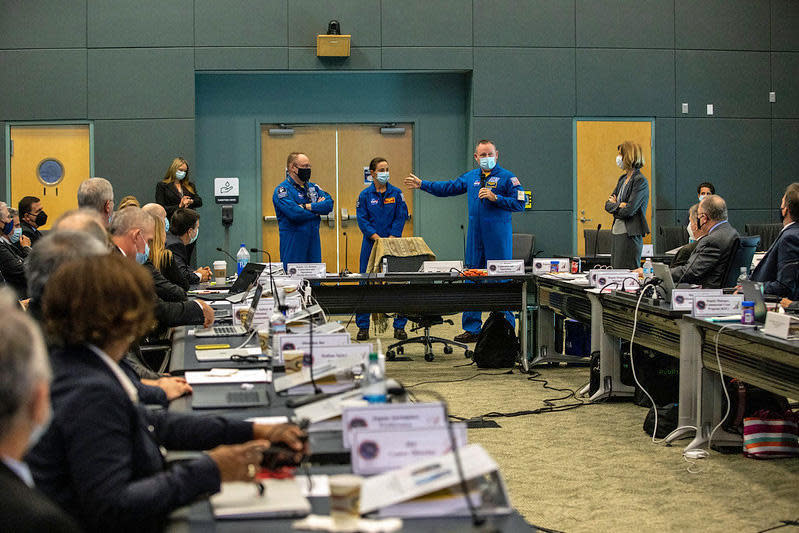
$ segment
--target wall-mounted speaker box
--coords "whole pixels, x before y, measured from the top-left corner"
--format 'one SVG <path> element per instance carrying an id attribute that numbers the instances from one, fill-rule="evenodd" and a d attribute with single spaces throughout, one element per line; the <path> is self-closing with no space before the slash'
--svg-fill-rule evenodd
<path id="1" fill-rule="evenodd" d="M 350 47 L 351 35 L 317 35 L 317 57 L 350 57 Z"/>

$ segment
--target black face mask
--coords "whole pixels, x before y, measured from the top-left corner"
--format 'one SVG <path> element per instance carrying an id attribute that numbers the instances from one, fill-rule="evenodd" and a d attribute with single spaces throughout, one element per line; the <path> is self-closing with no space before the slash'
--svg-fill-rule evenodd
<path id="1" fill-rule="evenodd" d="M 37 215 L 35 219 L 35 224 L 39 227 L 45 225 L 47 221 L 48 217 L 46 213 L 42 210 Z"/>
<path id="2" fill-rule="evenodd" d="M 307 182 L 310 180 L 311 174 L 311 168 L 298 168 L 297 171 L 297 175 L 299 179 L 303 182 Z"/>

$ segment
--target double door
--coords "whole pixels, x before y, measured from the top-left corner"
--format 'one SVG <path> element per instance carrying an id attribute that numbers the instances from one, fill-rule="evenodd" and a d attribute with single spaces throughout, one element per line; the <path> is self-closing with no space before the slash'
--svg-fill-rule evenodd
<path id="1" fill-rule="evenodd" d="M 279 234 L 272 197 L 275 189 L 285 178 L 287 155 L 292 152 L 303 152 L 309 157 L 312 168 L 311 180 L 333 196 L 335 209 L 320 223 L 320 236 L 323 262 L 327 264 L 327 271 L 340 271 L 347 267 L 353 272 L 357 271 L 361 244 L 363 236 L 357 224 L 356 201 L 362 190 L 370 185 L 365 176 L 365 168 L 374 157 L 383 157 L 389 162 L 390 182 L 404 190 L 403 180 L 413 169 L 413 133 L 411 124 L 399 124 L 386 134 L 378 124 L 315 124 L 297 125 L 290 128 L 264 124 L 261 129 L 262 247 L 271 252 L 274 262 L 279 260 Z M 402 236 L 413 236 L 413 225 L 409 217 Z M 405 197 L 411 215 L 413 211 L 413 195 L 406 192 Z"/>

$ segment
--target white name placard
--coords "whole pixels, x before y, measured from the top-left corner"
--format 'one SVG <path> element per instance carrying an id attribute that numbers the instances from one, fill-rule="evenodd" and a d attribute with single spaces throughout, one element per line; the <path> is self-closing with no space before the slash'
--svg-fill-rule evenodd
<path id="1" fill-rule="evenodd" d="M 597 268 L 591 269 L 588 273 L 588 280 L 591 287 L 597 287 L 597 278 L 600 274 L 604 275 L 614 273 L 628 273 L 631 271 L 624 269 L 604 269 Z"/>
<path id="2" fill-rule="evenodd" d="M 741 293 L 736 295 L 720 295 L 698 296 L 693 298 L 692 311 L 692 316 L 697 317 L 712 317 L 721 316 L 740 315 L 743 298 Z"/>
<path id="3" fill-rule="evenodd" d="M 462 261 L 424 261 L 422 265 L 422 272 L 427 273 L 446 273 L 448 274 L 454 269 L 461 271 L 465 268 Z"/>
<path id="4" fill-rule="evenodd" d="M 310 345 L 310 334 L 283 334 L 276 337 L 272 347 L 273 351 L 273 360 L 275 364 L 282 365 L 284 361 L 283 356 L 283 350 L 306 350 Z M 343 346 L 351 343 L 351 335 L 348 333 L 318 334 L 315 332 L 313 336 L 313 341 L 315 353 L 318 347 L 327 346 Z"/>
<path id="5" fill-rule="evenodd" d="M 342 346 L 314 346 L 313 355 L 313 371 L 315 380 L 351 369 L 366 362 L 372 349 L 372 344 L 350 344 Z M 278 392 L 306 383 L 310 383 L 311 378 L 310 368 L 303 363 L 308 348 L 296 350 L 284 350 L 283 354 L 286 373 L 274 379 L 274 389 Z"/>
<path id="6" fill-rule="evenodd" d="M 378 430 L 424 428 L 445 427 L 446 417 L 442 403 L 404 403 L 402 404 L 377 404 L 364 407 L 353 407 L 344 409 L 342 416 L 343 443 L 346 450 L 350 447 L 351 437 L 354 432 L 367 429 Z"/>
<path id="7" fill-rule="evenodd" d="M 557 262 L 557 272 L 569 272 L 570 268 L 570 260 L 563 258 L 536 258 L 533 262 L 533 274 L 540 274 L 552 272 L 552 263 Z"/>
<path id="8" fill-rule="evenodd" d="M 441 456 L 452 451 L 452 443 L 449 431 L 446 427 L 437 427 L 433 428 L 418 428 L 398 430 L 361 429 L 352 434 L 351 463 L 355 475 L 372 475 L 398 469 L 423 459 L 429 459 Z M 452 428 L 457 448 L 463 447 L 467 442 L 466 423 L 456 423 Z M 344 413 L 351 410 L 345 407 Z"/>
<path id="9" fill-rule="evenodd" d="M 295 409 L 295 417 L 300 420 L 307 419 L 312 423 L 316 423 L 342 415 L 342 402 L 349 400 L 362 399 L 363 391 L 359 389 L 355 389 L 309 404 L 299 407 Z"/>
<path id="10" fill-rule="evenodd" d="M 487 263 L 487 272 L 489 276 L 506 275 L 522 275 L 525 273 L 524 260 L 489 260 Z"/>
<path id="11" fill-rule="evenodd" d="M 720 289 L 672 289 L 672 309 L 679 311 L 691 311 L 693 304 L 693 298 L 698 297 L 722 295 L 723 291 Z"/>
<path id="12" fill-rule="evenodd" d="M 294 278 L 322 278 L 326 277 L 326 263 L 287 263 L 287 275 Z"/>
<path id="13" fill-rule="evenodd" d="M 635 290 L 639 288 L 638 278 L 637 273 L 628 271 L 622 272 L 601 273 L 597 275 L 595 287 L 601 290 Z"/>
<path id="14" fill-rule="evenodd" d="M 794 340 L 799 339 L 799 320 L 787 314 L 768 311 L 762 332 L 766 334 L 788 340 Z"/>

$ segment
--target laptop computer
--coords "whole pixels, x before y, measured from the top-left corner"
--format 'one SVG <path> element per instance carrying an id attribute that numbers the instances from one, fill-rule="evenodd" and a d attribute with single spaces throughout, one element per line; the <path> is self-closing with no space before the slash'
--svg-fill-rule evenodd
<path id="1" fill-rule="evenodd" d="M 205 300 L 230 300 L 235 295 L 245 293 L 252 284 L 258 280 L 265 267 L 265 264 L 253 263 L 247 263 L 233 284 L 227 292 L 219 292 L 207 294 L 192 294 L 194 297 Z M 242 301 L 239 297 L 238 301 Z"/>
<path id="2" fill-rule="evenodd" d="M 253 282 L 256 286 L 255 293 L 250 308 L 242 322 L 242 325 L 237 325 L 213 326 L 209 328 L 201 328 L 194 331 L 194 337 L 222 337 L 247 335 L 250 331 L 257 307 L 263 290 L 260 284 Z"/>
<path id="3" fill-rule="evenodd" d="M 653 262 L 653 276 L 662 280 L 662 282 L 659 287 L 664 291 L 665 299 L 669 302 L 671 302 L 672 292 L 675 287 L 670 271 L 669 267 L 663 263 L 657 262 Z"/>
<path id="4" fill-rule="evenodd" d="M 267 405 L 268 401 L 266 391 L 268 384 L 262 383 L 245 384 L 237 383 L 226 383 L 222 384 L 206 384 L 194 386 L 191 398 L 192 409 L 217 409 L 235 407 L 255 407 Z"/>

